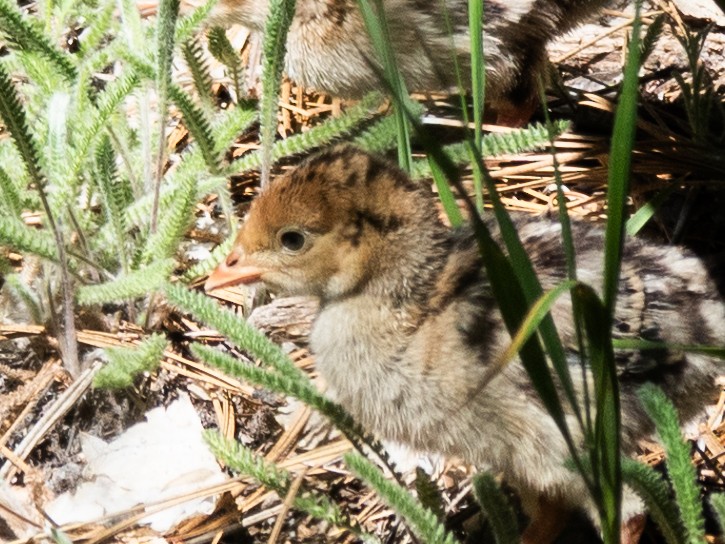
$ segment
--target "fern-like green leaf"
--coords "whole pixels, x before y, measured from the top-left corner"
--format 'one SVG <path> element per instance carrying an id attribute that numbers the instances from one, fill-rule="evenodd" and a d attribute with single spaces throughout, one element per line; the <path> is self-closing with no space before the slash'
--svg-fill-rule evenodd
<path id="1" fill-rule="evenodd" d="M 178 20 L 176 27 L 175 43 L 184 43 L 194 35 L 199 27 L 207 18 L 216 4 L 218 0 L 206 0 L 201 6 L 197 7 L 192 11 Z"/>
<path id="2" fill-rule="evenodd" d="M 210 122 L 206 117 L 203 111 L 194 104 L 189 96 L 176 85 L 170 85 L 169 90 L 170 98 L 174 101 L 181 111 L 186 125 L 189 129 L 201 151 L 209 170 L 214 173 L 218 172 L 220 167 L 218 154 L 215 151 L 216 145 Z"/>
<path id="3" fill-rule="evenodd" d="M 634 460 L 626 458 L 622 460 L 622 475 L 624 483 L 639 495 L 644 502 L 650 515 L 658 526 L 667 544 L 682 544 L 686 541 L 680 515 L 672 496 L 671 490 L 663 478 L 652 468 Z"/>
<path id="4" fill-rule="evenodd" d="M 440 490 L 427 472 L 420 467 L 416 467 L 416 472 L 415 487 L 418 499 L 423 506 L 433 512 L 439 520 L 443 521 L 445 516 L 443 505 L 443 499 Z"/>
<path id="5" fill-rule="evenodd" d="M 184 183 L 175 190 L 169 206 L 164 209 L 157 229 L 148 239 L 142 254 L 141 262 L 146 263 L 171 256 L 177 251 L 179 241 L 183 238 L 194 218 L 193 211 L 196 200 L 196 180 L 192 178 L 185 178 Z"/>
<path id="6" fill-rule="evenodd" d="M 331 419 L 335 426 L 346 434 L 351 433 L 353 437 L 365 435 L 362 431 L 342 408 L 322 395 L 306 376 L 301 378 L 281 373 L 276 369 L 264 369 L 235 358 L 209 347 L 199 344 L 192 344 L 191 349 L 195 356 L 230 375 L 277 393 L 297 399 Z"/>
<path id="7" fill-rule="evenodd" d="M 113 246 L 118 252 L 118 257 L 123 269 L 127 272 L 130 261 L 126 245 L 127 240 L 125 214 L 125 208 L 129 203 L 127 199 L 128 193 L 124 188 L 118 176 L 115 160 L 115 154 L 108 136 L 104 136 L 99 144 L 96 154 L 96 182 L 104 204 L 104 211 L 114 235 L 114 242 Z"/>
<path id="8" fill-rule="evenodd" d="M 93 386 L 97 388 L 106 388 L 117 389 L 129 387 L 140 373 L 154 371 L 159 365 L 167 345 L 167 338 L 160 334 L 154 334 L 142 341 L 139 345 L 132 348 L 107 348 L 106 353 L 110 362 L 98 371 L 93 380 Z"/>
<path id="9" fill-rule="evenodd" d="M 45 182 L 45 176 L 39 169 L 41 161 L 37 145 L 28 127 L 25 111 L 9 75 L 2 64 L 0 64 L 0 116 L 11 135 L 33 182 L 42 187 Z M 0 6 L 4 5 L 5 0 L 0 0 Z"/>
<path id="10" fill-rule="evenodd" d="M 139 76 L 132 71 L 120 79 L 108 84 L 98 98 L 95 110 L 92 114 L 88 114 L 90 120 L 83 124 L 75 137 L 73 142 L 74 148 L 73 162 L 69 172 L 72 179 L 77 178 L 88 158 L 89 153 L 100 132 L 107 127 L 112 115 L 117 112 L 120 105 L 126 98 L 140 83 Z"/>
<path id="11" fill-rule="evenodd" d="M 520 541 L 518 524 L 516 515 L 507 498 L 496 482 L 493 476 L 487 472 L 482 472 L 475 475 L 473 481 L 473 487 L 476 500 L 480 504 L 490 523 L 497 544 L 516 544 Z"/>
<path id="12" fill-rule="evenodd" d="M 208 46 L 211 54 L 228 69 L 230 78 L 232 80 L 237 100 L 240 101 L 242 94 L 242 78 L 244 71 L 241 62 L 241 56 L 233 47 L 227 37 L 224 29 L 217 26 L 212 28 L 207 32 Z"/>
<path id="13" fill-rule="evenodd" d="M 0 194 L 3 198 L 0 198 L 0 206 L 5 209 L 8 216 L 19 220 L 23 209 L 22 200 L 19 189 L 4 169 L 0 167 Z"/>
<path id="14" fill-rule="evenodd" d="M 509 154 L 513 154 L 545 148 L 549 145 L 550 138 L 546 126 L 537 123 L 524 128 L 498 134 L 488 134 L 482 137 L 482 156 L 493 157 Z M 462 165 L 469 164 L 471 160 L 469 145 L 465 143 L 457 143 L 444 146 L 445 152 L 456 165 Z M 419 159 L 414 162 L 411 174 L 414 179 L 424 179 L 431 177 L 431 168 L 427 159 Z M 554 125 L 554 137 L 560 134 L 569 128 L 569 121 L 559 120 Z"/>
<path id="15" fill-rule="evenodd" d="M 213 132 L 216 142 L 215 154 L 220 155 L 228 150 L 235 140 L 248 129 L 258 118 L 258 113 L 256 107 L 247 107 L 240 104 L 235 107 L 227 109 L 215 122 L 213 126 Z"/>
<path id="16" fill-rule="evenodd" d="M 77 300 L 79 304 L 86 305 L 126 301 L 146 296 L 153 292 L 161 289 L 167 281 L 176 264 L 173 259 L 163 259 L 154 262 L 138 270 L 122 275 L 116 279 L 102 284 L 81 286 L 77 292 Z"/>
<path id="17" fill-rule="evenodd" d="M 197 38 L 193 38 L 183 43 L 182 52 L 187 65 L 190 71 L 196 92 L 204 105 L 209 109 L 213 106 L 212 87 L 212 79 L 207 65 L 204 59 L 204 52 Z"/>
<path id="18" fill-rule="evenodd" d="M 272 160 L 275 161 L 281 158 L 305 152 L 330 143 L 334 140 L 350 132 L 361 123 L 373 116 L 373 109 L 380 104 L 382 99 L 378 93 L 370 93 L 361 102 L 347 110 L 344 115 L 316 126 L 306 132 L 294 135 L 275 143 L 272 150 Z M 247 155 L 230 165 L 230 170 L 236 172 L 245 172 L 261 166 L 263 161 L 262 152 L 258 151 Z"/>
<path id="19" fill-rule="evenodd" d="M 666 450 L 668 472 L 676 497 L 681 519 L 685 529 L 686 542 L 692 544 L 704 542 L 705 530 L 700 498 L 700 491 L 697 485 L 697 474 L 691 460 L 689 447 L 682 437 L 678 415 L 674 406 L 661 389 L 652 384 L 646 384 L 637 392 L 648 415 L 653 421 L 658 435 Z"/>
<path id="20" fill-rule="evenodd" d="M 192 266 L 184 273 L 183 278 L 186 281 L 193 281 L 211 272 L 229 253 L 235 240 L 235 233 L 232 233 L 224 242 L 215 247 L 208 258 Z"/>
<path id="21" fill-rule="evenodd" d="M 0 217 L 0 243 L 7 246 L 20 253 L 28 253 L 58 263 L 58 257 L 57 251 L 53 237 L 47 231 L 32 229 L 26 226 L 22 222 L 6 217 Z"/>
<path id="22" fill-rule="evenodd" d="M 106 0 L 101 3 L 100 9 L 96 10 L 93 17 L 89 20 L 89 24 L 83 33 L 82 40 L 80 40 L 80 48 L 79 53 L 82 58 L 87 59 L 101 48 L 102 42 L 106 36 L 110 35 L 117 21 L 114 17 L 114 13 L 118 6 L 116 0 Z"/>
<path id="23" fill-rule="evenodd" d="M 287 355 L 277 346 L 271 342 L 260 332 L 253 328 L 245 321 L 230 311 L 222 309 L 210 298 L 188 289 L 184 285 L 171 284 L 166 287 L 165 292 L 170 303 L 174 306 L 193 315 L 198 320 L 214 328 L 229 339 L 234 344 L 276 369 L 281 374 L 306 384 L 309 380 L 306 375 L 292 363 Z"/>
<path id="24" fill-rule="evenodd" d="M 38 324 L 43 324 L 45 320 L 41 301 L 37 298 L 37 293 L 24 283 L 19 274 L 8 274 L 4 276 L 4 283 L 3 288 L 10 297 L 26 307 L 29 315 L 33 323 Z"/>
<path id="25" fill-rule="evenodd" d="M 283 70 L 286 51 L 286 37 L 294 16 L 296 0 L 269 0 L 269 13 L 265 27 L 263 45 L 263 66 L 262 83 L 264 91 L 260 105 L 260 122 L 262 181 L 263 186 L 269 182 L 269 174 L 273 161 L 273 147 L 277 130 L 278 98 Z"/>
<path id="26" fill-rule="evenodd" d="M 405 489 L 398 484 L 386 479 L 381 470 L 359 454 L 355 453 L 349 453 L 344 456 L 345 462 L 351 470 L 367 483 L 380 495 L 382 499 L 404 518 L 415 534 L 424 542 L 428 544 L 455 544 L 457 541 L 438 520 L 433 512 L 424 507 Z"/>
<path id="27" fill-rule="evenodd" d="M 69 55 L 58 49 L 38 27 L 22 15 L 16 3 L 9 0 L 0 0 L 0 31 L 10 38 L 16 47 L 22 50 L 39 52 L 45 58 L 69 81 L 74 81 L 77 75 L 76 69 Z"/>
<path id="28" fill-rule="evenodd" d="M 237 442 L 226 438 L 216 431 L 204 431 L 204 438 L 215 456 L 231 469 L 242 474 L 250 476 L 275 492 L 281 497 L 287 496 L 293 481 L 293 475 L 287 471 L 263 459 L 248 448 Z M 350 531 L 365 542 L 379 542 L 371 535 L 363 532 L 356 523 L 352 523 L 339 507 L 328 498 L 316 492 L 310 492 L 303 490 L 294 494 L 293 506 L 315 518 Z"/>

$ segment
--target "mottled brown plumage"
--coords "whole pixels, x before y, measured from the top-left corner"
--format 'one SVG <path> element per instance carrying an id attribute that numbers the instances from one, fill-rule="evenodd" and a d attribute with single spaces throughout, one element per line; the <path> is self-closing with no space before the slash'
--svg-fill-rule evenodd
<path id="1" fill-rule="evenodd" d="M 486 61 L 487 98 L 506 118 L 529 115 L 536 101 L 537 77 L 543 74 L 547 42 L 562 34 L 607 4 L 610 0 L 484 0 L 484 49 Z M 295 17 L 288 36 L 286 65 L 289 75 L 300 84 L 343 97 L 359 97 L 369 91 L 381 88 L 380 77 L 382 70 L 370 41 L 356 0 L 298 0 Z M 383 5 L 397 65 L 411 91 L 434 91 L 458 88 L 455 64 L 460 67 L 464 85 L 469 86 L 471 48 L 468 26 L 467 0 L 384 0 Z M 241 24 L 255 31 L 263 31 L 269 5 L 268 0 L 220 0 L 214 11 L 214 21 Z"/>
<path id="2" fill-rule="evenodd" d="M 458 456 L 472 463 L 499 471 L 523 493 L 566 508 L 585 507 L 596 521 L 595 509 L 580 478 L 563 465 L 569 454 L 561 434 L 535 394 L 527 374 L 518 361 L 510 364 L 483 388 L 491 367 L 510 341 L 486 278 L 478 250 L 469 228 L 451 230 L 441 222 L 430 190 L 387 162 L 344 145 L 320 153 L 277 180 L 255 200 L 228 259 L 211 275 L 206 288 L 261 280 L 278 293 L 315 295 L 322 303 L 309 341 L 319 370 L 337 401 L 367 428 L 383 439 L 401 442 L 419 450 Z M 627 239 L 615 319 L 615 335 L 679 344 L 722 344 L 725 334 L 725 307 L 700 260 L 683 249 Z M 634 392 L 647 380 L 661 385 L 687 420 L 700 410 L 713 391 L 714 363 L 704 355 L 662 351 L 620 353 L 623 439 L 624 451 L 631 453 L 637 440 L 651 431 Z M 516 217 L 519 233 L 546 290 L 567 277 L 559 223 L 548 218 Z M 598 226 L 573 222 L 579 279 L 597 288 L 602 284 L 603 232 Z M 561 299 L 552 312 L 573 365 L 579 365 L 569 300 Z M 625 521 L 641 511 L 641 505 L 627 492 L 624 508 Z M 576 440 L 583 440 L 572 417 L 570 421 Z"/>

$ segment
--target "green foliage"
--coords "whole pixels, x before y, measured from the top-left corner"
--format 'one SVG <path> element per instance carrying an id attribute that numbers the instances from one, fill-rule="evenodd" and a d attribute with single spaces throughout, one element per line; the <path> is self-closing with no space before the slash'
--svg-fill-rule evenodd
<path id="1" fill-rule="evenodd" d="M 161 289 L 176 265 L 173 259 L 168 258 L 154 261 L 146 266 L 122 275 L 111 281 L 102 284 L 82 286 L 77 291 L 77 302 L 82 305 L 102 304 L 111 301 L 124 301 L 144 297 L 153 292 Z"/>
<path id="2" fill-rule="evenodd" d="M 152 372 L 158 367 L 167 345 L 167 340 L 165 336 L 160 334 L 155 334 L 150 336 L 133 348 L 109 348 L 105 350 L 109 360 L 108 364 L 99 370 L 95 376 L 93 382 L 94 387 L 117 389 L 129 387 L 138 375 L 144 372 Z"/>
<path id="3" fill-rule="evenodd" d="M 649 513 L 654 520 L 668 544 L 678 544 L 686 542 L 680 516 L 676 504 L 671 497 L 671 490 L 663 478 L 651 467 L 630 459 L 624 459 L 622 463 L 622 477 L 624 482 L 643 499 Z"/>
<path id="4" fill-rule="evenodd" d="M 356 0 L 362 16 L 379 63 L 383 68 L 385 76 L 380 78 L 389 91 L 394 103 L 394 116 L 396 125 L 398 160 L 400 167 L 410 173 L 412 164 L 411 131 L 407 117 L 411 115 L 415 117 L 415 107 L 411 105 L 411 100 L 407 92 L 405 82 L 397 67 L 395 53 L 392 49 L 389 30 L 386 19 L 382 0 Z"/>
<path id="5" fill-rule="evenodd" d="M 508 499 L 489 472 L 480 472 L 473 477 L 473 488 L 476 499 L 482 508 L 490 522 L 497 544 L 516 544 L 520 541 L 518 524 L 515 513 L 512 508 Z"/>
<path id="6" fill-rule="evenodd" d="M 263 66 L 262 83 L 264 91 L 260 106 L 260 132 L 262 148 L 262 186 L 266 185 L 269 181 L 269 174 L 274 156 L 272 150 L 277 129 L 278 97 L 283 70 L 286 51 L 286 38 L 294 16 L 296 0 L 269 0 L 269 13 L 265 28 L 263 46 Z"/>
<path id="7" fill-rule="evenodd" d="M 169 302 L 181 310 L 192 314 L 196 319 L 209 325 L 224 335 L 233 343 L 263 361 L 281 375 L 303 383 L 309 382 L 307 376 L 295 366 L 279 347 L 268 340 L 263 334 L 252 327 L 245 321 L 230 311 L 221 309 L 213 300 L 200 293 L 188 290 L 184 285 L 170 284 L 164 289 Z"/>
<path id="8" fill-rule="evenodd" d="M 209 30 L 207 35 L 210 53 L 220 62 L 226 66 L 234 87 L 237 99 L 240 100 L 242 93 L 242 85 L 243 69 L 241 65 L 241 60 L 239 55 L 234 49 L 229 41 L 223 28 L 219 27 L 214 27 Z"/>
<path id="9" fill-rule="evenodd" d="M 438 520 L 435 513 L 423 506 L 402 486 L 385 478 L 383 472 L 366 458 L 356 453 L 348 453 L 344 458 L 348 467 L 375 490 L 387 504 L 394 508 L 397 513 L 403 517 L 417 536 L 424 542 L 428 544 L 453 544 L 457 541 Z"/>
<path id="10" fill-rule="evenodd" d="M 215 151 L 217 147 L 211 127 L 211 122 L 207 119 L 203 110 L 195 105 L 189 96 L 176 86 L 172 85 L 169 90 L 170 96 L 182 113 L 187 127 L 193 136 L 205 160 L 207 166 L 212 173 L 218 173 L 220 166 L 219 156 Z"/>
<path id="11" fill-rule="evenodd" d="M 721 529 L 721 531 L 725 531 L 725 493 L 719 493 L 717 494 L 713 494 L 710 498 L 710 503 L 714 511 L 715 511 L 717 520 Z"/>
<path id="12" fill-rule="evenodd" d="M 437 486 L 428 473 L 426 473 L 421 467 L 416 467 L 416 472 L 415 487 L 419 502 L 426 508 L 435 514 L 438 519 L 442 521 L 444 517 L 443 501 L 441 493 Z"/>
<path id="13" fill-rule="evenodd" d="M 212 79 L 205 61 L 203 57 L 204 53 L 198 39 L 190 39 L 183 44 L 182 49 L 183 55 L 192 77 L 195 89 L 202 102 L 206 108 L 211 108 L 213 103 L 212 90 Z"/>
<path id="14" fill-rule="evenodd" d="M 47 37 L 36 23 L 23 16 L 16 3 L 11 0 L 0 0 L 0 30 L 9 40 L 13 47 L 28 52 L 32 51 L 37 52 L 50 62 L 53 68 L 69 80 L 73 80 L 76 76 L 76 69 L 69 55 L 59 50 Z"/>
<path id="15" fill-rule="evenodd" d="M 217 432 L 205 431 L 204 436 L 212 451 L 225 465 L 235 471 L 252 477 L 266 487 L 275 491 L 281 497 L 286 496 L 293 484 L 293 476 L 288 472 L 265 460 L 238 442 L 227 439 Z M 362 531 L 359 526 L 348 518 L 334 502 L 318 492 L 302 491 L 294 494 L 292 506 L 318 519 L 348 530 L 366 542 L 379 542 L 373 536 Z"/>
<path id="16" fill-rule="evenodd" d="M 652 384 L 645 384 L 639 391 L 640 398 L 648 415 L 653 421 L 659 438 L 664 446 L 667 453 L 667 461 L 668 473 L 676 499 L 678 509 L 685 533 L 685 542 L 691 544 L 703 542 L 705 535 L 703 518 L 696 472 L 690 457 L 690 448 L 681 435 L 679 418 L 675 408 L 671 402 L 659 388 Z"/>

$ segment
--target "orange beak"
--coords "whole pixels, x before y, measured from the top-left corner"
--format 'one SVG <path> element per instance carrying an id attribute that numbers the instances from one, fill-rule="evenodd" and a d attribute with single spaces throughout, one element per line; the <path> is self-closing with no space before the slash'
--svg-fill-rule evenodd
<path id="1" fill-rule="evenodd" d="M 259 281 L 264 270 L 247 262 L 234 251 L 209 275 L 204 285 L 205 292 L 209 292 L 224 287 L 228 287 L 240 284 L 250 284 Z"/>

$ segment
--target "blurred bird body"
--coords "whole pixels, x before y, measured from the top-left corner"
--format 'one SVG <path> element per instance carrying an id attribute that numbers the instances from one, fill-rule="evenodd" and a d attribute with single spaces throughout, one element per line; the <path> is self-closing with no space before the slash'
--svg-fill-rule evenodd
<path id="1" fill-rule="evenodd" d="M 547 42 L 566 32 L 607 4 L 608 0 L 484 0 L 484 50 L 486 70 L 487 98 L 498 110 L 513 117 L 519 108 L 530 113 L 537 97 L 537 78 L 544 74 Z M 287 38 L 286 69 L 291 78 L 302 85 L 345 98 L 358 98 L 370 91 L 384 88 L 380 77 L 384 72 L 369 37 L 357 0 L 297 0 L 295 16 Z M 397 66 L 410 91 L 444 91 L 459 88 L 458 72 L 466 89 L 470 86 L 471 50 L 468 15 L 468 0 L 383 0 L 382 5 Z M 263 31 L 269 8 L 269 0 L 220 0 L 213 13 L 214 21 L 240 24 L 256 31 Z"/>
<path id="2" fill-rule="evenodd" d="M 485 275 L 475 239 L 467 228 L 452 230 L 440 222 L 431 191 L 385 161 L 344 145 L 321 153 L 275 181 L 255 201 L 228 258 L 208 279 L 207 289 L 235 283 L 261 281 L 280 293 L 318 296 L 322 304 L 309 341 L 319 370 L 335 399 L 368 429 L 384 439 L 400 442 L 419 450 L 457 456 L 471 463 L 500 471 L 521 491 L 568 508 L 586 508 L 595 520 L 595 509 L 581 478 L 563 465 L 570 455 L 561 433 L 539 399 L 522 365 L 514 360 L 489 382 L 491 368 L 511 341 Z M 615 336 L 681 344 L 721 345 L 725 337 L 725 307 L 700 260 L 680 248 L 655 245 L 629 238 L 625 246 L 615 324 Z M 644 381 L 659 384 L 676 404 L 684 420 L 696 415 L 714 390 L 715 362 L 702 354 L 659 352 L 619 352 L 623 449 L 631 454 L 637 440 L 652 431 L 634 392 Z M 519 234 L 546 290 L 567 279 L 559 222 L 526 216 L 517 218 Z M 602 285 L 603 233 L 599 227 L 573 222 L 579 280 L 596 287 Z M 569 298 L 562 298 L 551 310 L 569 357 L 576 390 L 583 391 Z M 640 512 L 640 503 L 629 495 L 624 502 L 624 520 Z M 576 443 L 584 441 L 573 414 L 567 415 Z"/>

